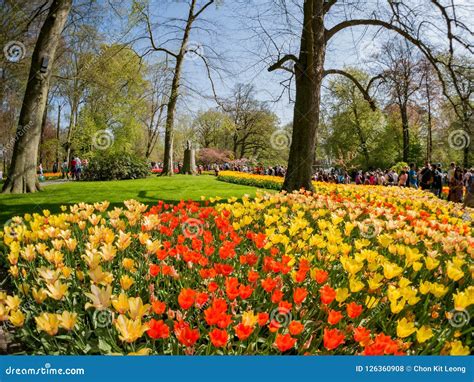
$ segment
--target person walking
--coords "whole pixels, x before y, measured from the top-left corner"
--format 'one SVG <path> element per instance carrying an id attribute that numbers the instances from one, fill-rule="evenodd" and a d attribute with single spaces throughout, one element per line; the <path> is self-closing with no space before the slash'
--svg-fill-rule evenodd
<path id="1" fill-rule="evenodd" d="M 65 179 L 69 179 L 69 171 L 68 164 L 66 160 L 67 159 L 64 159 L 61 165 L 61 174 L 62 179 L 67 178 Z"/>
<path id="2" fill-rule="evenodd" d="M 408 174 L 405 170 L 402 170 L 398 179 L 398 186 L 402 187 L 406 187 L 407 186 Z"/>
<path id="3" fill-rule="evenodd" d="M 443 182 L 441 168 L 441 164 L 437 164 L 439 165 L 434 165 L 433 176 L 432 190 L 435 195 L 439 197 L 441 197 Z"/>
<path id="4" fill-rule="evenodd" d="M 429 190 L 431 187 L 432 182 L 433 184 L 433 174 L 430 163 L 427 162 L 423 168 L 420 172 L 420 186 L 422 190 Z"/>
<path id="5" fill-rule="evenodd" d="M 82 169 L 82 163 L 80 158 L 78 157 L 76 157 L 75 160 L 75 176 L 76 180 L 80 180 Z"/>
<path id="6" fill-rule="evenodd" d="M 464 201 L 464 207 L 469 207 L 474 208 L 474 168 L 472 168 L 466 173 L 470 175 L 466 178 L 465 182 L 466 188 L 466 193 Z"/>
<path id="7" fill-rule="evenodd" d="M 416 169 L 416 165 L 413 163 L 410 164 L 410 169 L 408 173 L 408 186 L 412 188 L 418 188 L 418 179 Z"/>
<path id="8" fill-rule="evenodd" d="M 460 167 L 456 167 L 454 174 L 453 179 L 450 185 L 448 199 L 448 201 L 459 203 L 462 202 L 463 196 L 464 184 L 463 179 L 463 175 L 462 171 Z"/>

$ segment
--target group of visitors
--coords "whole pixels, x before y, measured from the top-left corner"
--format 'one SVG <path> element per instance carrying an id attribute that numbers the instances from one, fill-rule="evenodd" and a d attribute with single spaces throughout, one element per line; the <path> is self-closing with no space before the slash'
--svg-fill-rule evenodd
<path id="1" fill-rule="evenodd" d="M 68 162 L 65 158 L 60 165 L 61 178 L 64 179 L 80 180 L 84 167 L 87 167 L 88 163 L 87 159 L 81 159 L 77 156 Z"/>
<path id="2" fill-rule="evenodd" d="M 346 170 L 338 169 L 325 170 L 321 169 L 315 172 L 313 176 L 313 180 L 317 181 L 341 184 L 372 185 L 391 186 L 408 187 L 430 191 L 438 197 L 443 197 L 442 192 L 444 186 L 449 187 L 448 200 L 453 202 L 462 203 L 469 206 L 474 206 L 474 169 L 464 169 L 453 162 L 447 171 L 443 171 L 441 164 L 436 164 L 426 163 L 423 167 L 419 168 L 413 163 L 398 172 L 393 169 L 382 170 L 380 169 L 369 171 L 355 170 L 350 173 Z M 234 165 L 226 163 L 222 165 L 213 165 L 217 175 L 219 170 L 229 170 L 264 175 L 285 176 L 286 172 L 286 168 L 279 166 L 270 167 L 242 165 Z"/>
<path id="3" fill-rule="evenodd" d="M 474 182 L 474 169 L 464 169 L 452 162 L 447 172 L 443 171 L 441 164 L 433 164 L 427 163 L 418 170 L 413 162 L 409 167 L 404 168 L 398 173 L 392 169 L 383 171 L 379 169 L 372 171 L 355 171 L 352 178 L 345 170 L 317 171 L 312 178 L 317 181 L 350 184 L 354 178 L 354 183 L 358 185 L 372 185 L 393 186 L 408 187 L 430 191 L 438 197 L 442 197 L 443 186 L 449 187 L 448 197 L 448 201 L 460 203 L 464 202 L 465 205 L 473 206 Z"/>

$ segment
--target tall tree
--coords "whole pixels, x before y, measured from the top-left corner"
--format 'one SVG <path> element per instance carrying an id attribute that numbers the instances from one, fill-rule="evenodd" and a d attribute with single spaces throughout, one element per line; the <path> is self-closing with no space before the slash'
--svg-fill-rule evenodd
<path id="1" fill-rule="evenodd" d="M 182 77 L 183 66 L 186 54 L 194 54 L 198 56 L 207 64 L 206 60 L 199 51 L 199 47 L 193 46 L 189 42 L 194 23 L 199 19 L 202 15 L 216 0 L 207 0 L 200 4 L 198 0 L 188 0 L 188 13 L 182 31 L 182 36 L 179 40 L 179 48 L 174 51 L 158 44 L 153 34 L 153 28 L 151 23 L 149 9 L 139 2 L 135 2 L 136 11 L 145 21 L 149 40 L 153 51 L 165 53 L 169 57 L 174 59 L 174 68 L 169 97 L 166 108 L 165 135 L 165 141 L 163 167 L 162 175 L 170 176 L 174 174 L 173 145 L 174 147 L 174 129 L 176 109 L 180 92 Z"/>
<path id="2" fill-rule="evenodd" d="M 19 119 L 11 166 L 2 191 L 6 193 L 18 193 L 35 192 L 39 190 L 39 184 L 36 177 L 37 160 L 43 114 L 46 104 L 52 70 L 60 37 L 72 6 L 72 0 L 53 0 L 46 18 L 39 34 L 32 57 L 29 75 Z"/>
<path id="3" fill-rule="evenodd" d="M 382 74 L 384 82 L 390 101 L 398 107 L 402 124 L 402 135 L 403 139 L 402 160 L 405 162 L 411 162 L 414 158 L 410 158 L 410 134 L 409 111 L 410 106 L 416 102 L 416 94 L 421 88 L 422 73 L 419 69 L 420 65 L 420 58 L 416 56 L 415 47 L 406 40 L 402 40 L 397 38 L 384 44 L 380 52 L 377 56 L 377 60 L 382 67 Z"/>
<path id="4" fill-rule="evenodd" d="M 464 39 L 462 34 L 472 34 L 468 27 L 457 18 L 454 7 L 442 5 L 439 1 L 435 0 L 414 6 L 400 1 L 389 1 L 386 5 L 377 1 L 374 6 L 360 7 L 360 2 L 340 2 L 336 0 L 304 0 L 301 8 L 303 13 L 299 54 L 290 53 L 279 56 L 278 60 L 269 67 L 269 71 L 280 69 L 292 72 L 295 78 L 295 97 L 292 140 L 287 171 L 283 188 L 288 191 L 304 188 L 312 190 L 312 168 L 320 115 L 320 103 L 321 89 L 324 73 L 332 72 L 324 68 L 327 46 L 330 41 L 346 29 L 361 26 L 371 26 L 397 33 L 419 49 L 436 69 L 441 80 L 445 80 L 442 68 L 446 67 L 449 74 L 450 60 L 438 60 L 438 49 L 429 40 L 434 34 L 442 32 L 444 39 L 448 41 L 449 48 L 448 57 L 452 58 L 455 54 L 455 46 L 473 52 L 473 46 Z M 290 13 L 287 2 L 280 0 L 285 5 L 283 8 L 289 17 Z M 458 79 L 450 73 L 450 77 L 457 85 Z M 467 103 L 463 102 L 461 110 L 467 110 Z M 332 25 L 333 20 L 338 20 Z M 438 39 L 436 44 L 440 45 Z"/>

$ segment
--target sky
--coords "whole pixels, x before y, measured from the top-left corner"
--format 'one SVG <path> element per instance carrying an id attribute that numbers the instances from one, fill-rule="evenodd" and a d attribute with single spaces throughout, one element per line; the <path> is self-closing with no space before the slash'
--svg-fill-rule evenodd
<path id="1" fill-rule="evenodd" d="M 289 99 L 289 94 L 280 83 L 289 78 L 289 73 L 282 71 L 268 72 L 267 69 L 278 55 L 268 35 L 272 36 L 277 47 L 281 49 L 281 54 L 289 53 L 298 54 L 299 36 L 301 29 L 301 12 L 290 3 L 302 3 L 302 0 L 287 0 L 289 11 L 287 19 L 275 4 L 276 0 L 221 0 L 218 6 L 209 6 L 196 23 L 190 37 L 190 45 L 197 48 L 213 64 L 220 66 L 224 69 L 212 74 L 218 97 L 222 98 L 230 95 L 234 86 L 239 83 L 249 83 L 254 85 L 259 100 L 266 102 L 268 106 L 279 118 L 282 125 L 292 122 L 293 106 Z M 342 69 L 346 66 L 357 66 L 366 69 L 370 68 L 373 55 L 378 51 L 382 43 L 395 34 L 381 31 L 377 28 L 356 27 L 344 30 L 333 39 L 328 47 L 325 67 Z M 205 67 L 199 57 L 193 55 L 185 61 L 183 95 L 180 105 L 180 111 L 194 115 L 203 110 L 216 106 Z M 146 35 L 143 23 L 136 25 L 124 15 L 130 10 L 132 0 L 117 1 L 103 0 L 108 11 L 101 26 L 106 39 L 111 42 L 123 42 L 135 40 L 133 45 L 137 52 L 144 52 L 150 45 L 148 40 L 139 38 Z M 156 41 L 171 50 L 177 46 L 164 41 L 174 36 L 169 26 L 170 20 L 187 17 L 188 5 L 186 0 L 149 0 L 153 28 Z M 459 5 L 458 12 L 474 21 L 474 0 L 443 0 L 452 1 Z M 340 0 L 334 9 L 336 14 L 330 22 L 335 23 L 347 16 L 346 0 Z M 376 7 L 381 0 L 358 1 L 361 6 L 356 12 L 360 16 Z M 145 58 L 150 62 L 164 60 L 164 55 L 154 51 Z M 428 0 L 409 0 L 410 6 L 426 5 Z M 198 6 L 202 5 L 206 0 L 198 0 Z M 270 47 L 271 58 L 266 50 Z"/>
<path id="2" fill-rule="evenodd" d="M 268 57 L 263 47 L 269 40 L 254 18 L 257 12 L 262 12 L 262 22 L 269 31 L 274 28 L 272 17 L 279 10 L 275 9 L 266 15 L 268 8 L 267 0 L 257 0 L 243 6 L 229 0 L 224 0 L 221 5 L 209 7 L 203 14 L 203 19 L 196 22 L 197 28 L 191 34 L 190 45 L 199 47 L 199 51 L 209 59 L 211 63 L 221 66 L 226 70 L 213 72 L 212 76 L 219 99 L 230 95 L 234 86 L 239 83 L 249 83 L 254 85 L 259 100 L 267 103 L 268 107 L 278 116 L 282 125 L 292 122 L 293 107 L 288 94 L 281 82 L 289 78 L 288 72 L 278 71 L 270 73 L 266 70 L 277 56 Z M 192 56 L 185 61 L 184 88 L 185 95 L 181 101 L 182 111 L 195 114 L 210 107 L 217 106 L 212 97 L 212 91 L 205 67 L 198 57 Z M 124 8 L 109 8 L 110 14 L 102 26 L 102 32 L 110 42 L 118 41 L 125 42 L 145 35 L 144 26 L 138 26 L 131 30 L 127 18 L 119 15 L 128 8 L 127 4 Z M 346 65 L 361 65 L 365 57 L 356 50 L 350 48 L 360 37 L 360 30 L 352 33 L 342 33 L 336 46 L 331 45 L 326 64 L 339 69 Z M 171 18 L 184 18 L 187 14 L 188 4 L 181 0 L 151 0 L 152 23 L 160 25 Z M 301 16 L 298 11 L 292 14 L 295 30 L 295 36 L 284 35 L 279 43 L 283 46 L 288 39 L 289 50 L 280 52 L 297 54 L 300 29 L 298 26 Z M 134 48 L 139 52 L 145 51 L 149 46 L 149 41 L 142 39 L 134 43 Z M 159 41 L 160 35 L 170 32 L 169 28 L 156 26 L 154 34 Z M 150 62 L 164 58 L 163 54 L 153 52 L 145 57 Z M 164 44 L 172 48 L 174 44 Z M 203 0 L 198 0 L 201 5 Z"/>

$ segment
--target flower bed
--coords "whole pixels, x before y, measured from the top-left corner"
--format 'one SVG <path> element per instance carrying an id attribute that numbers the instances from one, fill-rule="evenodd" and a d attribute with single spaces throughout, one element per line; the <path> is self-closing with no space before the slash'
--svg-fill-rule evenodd
<path id="1" fill-rule="evenodd" d="M 3 232 L 15 291 L 11 294 L 0 293 L 0 320 L 9 326 L 27 353 L 66 354 L 378 354 L 468 354 L 472 344 L 472 330 L 469 323 L 474 295 L 472 280 L 474 245 L 472 226 L 461 209 L 427 198 L 397 198 L 378 187 L 361 189 L 321 184 L 316 195 L 305 193 L 262 195 L 253 199 L 233 200 L 213 206 L 184 201 L 175 206 L 160 203 L 146 212 L 147 207 L 135 201 L 127 201 L 124 208 L 108 209 L 108 203 L 79 204 L 59 215 L 37 214 L 15 219 Z"/>
<path id="2" fill-rule="evenodd" d="M 283 184 L 284 178 L 275 176 L 263 175 L 258 175 L 241 172 L 229 171 L 220 171 L 217 179 L 226 182 L 239 184 L 267 189 L 280 190 Z"/>

